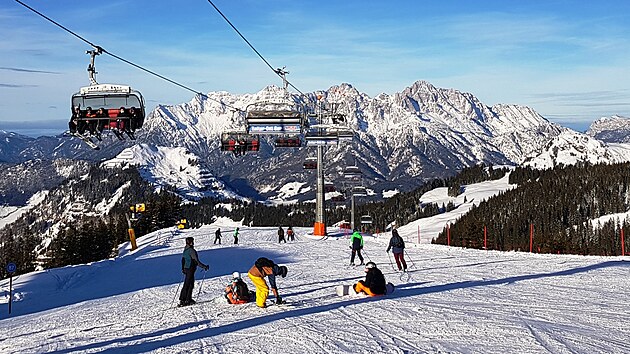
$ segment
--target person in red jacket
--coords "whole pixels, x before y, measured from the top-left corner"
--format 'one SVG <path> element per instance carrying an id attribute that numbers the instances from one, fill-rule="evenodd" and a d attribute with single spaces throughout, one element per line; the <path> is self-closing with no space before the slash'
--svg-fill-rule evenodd
<path id="1" fill-rule="evenodd" d="M 232 281 L 225 289 L 225 296 L 229 304 L 243 304 L 253 300 L 253 292 L 250 292 L 248 288 L 246 283 L 242 280 L 239 272 L 234 272 L 232 276 Z"/>

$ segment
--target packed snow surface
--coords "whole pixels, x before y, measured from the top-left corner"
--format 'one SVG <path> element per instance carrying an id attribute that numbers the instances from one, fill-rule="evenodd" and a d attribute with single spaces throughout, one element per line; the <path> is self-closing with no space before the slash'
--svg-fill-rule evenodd
<path id="1" fill-rule="evenodd" d="M 8 279 L 0 281 L 2 300 L 0 326 L 0 353 L 79 352 L 137 353 L 141 352 L 186 353 L 440 353 L 448 352 L 511 353 L 630 353 L 630 329 L 629 322 L 630 284 L 627 280 L 630 263 L 625 257 L 594 257 L 483 251 L 416 243 L 415 231 L 400 232 L 407 241 L 406 257 L 410 267 L 409 278 L 394 270 L 385 251 L 390 234 L 365 237 L 364 257 L 377 263 L 396 290 L 390 295 L 370 298 L 358 296 L 337 297 L 334 286 L 354 283 L 365 276 L 362 267 L 349 267 L 349 239 L 336 229 L 328 229 L 332 235 L 325 239 L 314 239 L 306 235 L 311 229 L 297 228 L 297 241 L 279 244 L 275 227 L 246 227 L 225 218 L 196 230 L 161 230 L 139 238 L 139 249 L 131 252 L 128 244 L 122 245 L 117 258 L 85 265 L 71 266 L 26 274 L 14 279 L 13 313 L 7 317 Z M 278 279 L 279 293 L 290 304 L 259 309 L 255 304 L 229 305 L 221 296 L 234 270 L 245 274 L 259 256 L 266 256 L 289 268 L 287 277 Z M 211 266 L 208 272 L 198 270 L 195 291 L 196 305 L 180 308 L 175 307 L 182 278 L 180 260 L 185 238 L 194 237 L 200 259 Z M 223 244 L 212 244 L 217 226 L 223 231 Z M 233 245 L 232 229 L 240 225 L 240 243 Z M 244 278 L 252 290 L 250 279 Z"/>

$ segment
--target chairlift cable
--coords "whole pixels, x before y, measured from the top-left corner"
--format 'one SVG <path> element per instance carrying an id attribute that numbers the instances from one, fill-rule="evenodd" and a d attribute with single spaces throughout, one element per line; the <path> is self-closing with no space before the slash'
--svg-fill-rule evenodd
<path id="1" fill-rule="evenodd" d="M 167 77 L 159 74 L 153 71 L 143 67 L 108 51 L 105 49 L 93 43 L 69 29 L 33 8 L 19 0 L 14 0 L 31 11 L 64 30 L 85 43 L 98 50 L 109 55 L 114 58 L 139 69 L 177 86 L 201 96 L 205 98 L 221 104 L 241 113 L 246 113 L 243 110 L 232 106 L 220 100 L 214 99 L 201 92 L 199 92 L 189 87 Z"/>
<path id="2" fill-rule="evenodd" d="M 250 42 L 232 23 L 220 10 L 211 0 L 207 0 L 221 16 L 247 44 L 261 59 L 273 72 L 285 81 L 294 89 L 299 92 L 302 96 L 306 96 L 305 94 L 285 78 L 282 74 L 283 70 L 281 69 L 275 69 Z"/>

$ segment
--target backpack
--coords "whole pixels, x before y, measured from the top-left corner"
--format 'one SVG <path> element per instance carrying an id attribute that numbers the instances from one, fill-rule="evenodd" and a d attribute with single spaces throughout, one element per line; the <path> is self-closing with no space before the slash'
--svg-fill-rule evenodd
<path id="1" fill-rule="evenodd" d="M 249 297 L 249 291 L 246 283 L 245 283 L 241 280 L 237 282 L 236 281 L 235 288 L 236 286 L 235 292 L 239 299 L 243 300 L 247 300 Z"/>
<path id="2" fill-rule="evenodd" d="M 261 257 L 256 260 L 255 265 L 258 269 L 262 269 L 264 267 L 272 267 L 274 266 L 274 262 L 269 259 L 264 257 Z"/>
<path id="3" fill-rule="evenodd" d="M 392 239 L 392 246 L 397 248 L 401 248 L 404 247 L 404 243 L 403 239 L 399 236 L 394 236 Z"/>

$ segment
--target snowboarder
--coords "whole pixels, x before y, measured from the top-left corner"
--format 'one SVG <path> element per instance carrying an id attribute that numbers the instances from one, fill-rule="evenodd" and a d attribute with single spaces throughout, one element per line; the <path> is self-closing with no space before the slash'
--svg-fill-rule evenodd
<path id="1" fill-rule="evenodd" d="M 234 244 L 238 244 L 239 229 L 238 226 L 235 230 L 233 237 L 234 235 Z"/>
<path id="2" fill-rule="evenodd" d="M 232 281 L 225 289 L 225 296 L 229 304 L 243 304 L 253 300 L 253 292 L 250 293 L 246 283 L 242 280 L 239 272 L 234 272 L 232 275 Z"/>
<path id="3" fill-rule="evenodd" d="M 386 282 L 384 276 L 381 271 L 377 268 L 375 263 L 370 261 L 365 266 L 366 277 L 365 281 L 361 280 L 353 286 L 356 293 L 362 292 L 370 296 L 383 295 L 386 293 Z"/>
<path id="4" fill-rule="evenodd" d="M 183 284 L 179 299 L 180 301 L 179 306 L 185 306 L 194 304 L 195 302 L 192 297 L 195 279 L 194 275 L 198 264 L 203 269 L 206 271 L 209 269 L 209 266 L 202 263 L 198 258 L 197 252 L 194 248 L 194 237 L 188 237 L 185 239 L 186 243 L 182 256 L 182 272 L 185 276 L 184 284 Z"/>
<path id="5" fill-rule="evenodd" d="M 392 235 L 386 252 L 389 252 L 391 248 L 399 271 L 400 269 L 405 273 L 407 269 L 407 265 L 404 259 L 404 252 L 405 244 L 403 239 L 398 233 L 397 229 L 392 229 Z M 391 263 L 391 257 L 390 260 Z"/>
<path id="6" fill-rule="evenodd" d="M 269 294 L 269 288 L 264 278 L 264 277 L 268 277 L 271 288 L 276 298 L 276 304 L 282 304 L 283 300 L 278 293 L 276 282 L 276 276 L 279 275 L 284 278 L 287 274 L 287 266 L 279 266 L 272 261 L 264 257 L 262 257 L 257 259 L 254 265 L 248 272 L 248 276 L 252 281 L 256 288 L 256 305 L 261 308 L 266 308 L 266 300 Z"/>
<path id="7" fill-rule="evenodd" d="M 363 240 L 362 236 L 359 231 L 355 229 L 351 237 L 350 242 L 351 240 L 351 245 L 350 247 L 352 250 L 350 265 L 354 265 L 355 254 L 359 254 L 358 255 L 360 261 L 360 265 L 364 264 L 364 259 L 361 253 L 361 249 L 363 248 Z"/>
<path id="8" fill-rule="evenodd" d="M 215 237 L 214 244 L 218 243 L 217 242 L 217 240 L 220 245 L 221 243 L 221 232 L 220 228 L 218 228 L 215 233 Z"/>
<path id="9" fill-rule="evenodd" d="M 295 241 L 295 235 L 293 230 L 291 226 L 289 226 L 287 230 L 287 237 L 289 241 Z"/>
<path id="10" fill-rule="evenodd" d="M 279 227 L 278 231 L 279 243 L 282 243 L 284 241 L 285 244 L 286 242 L 286 240 L 284 234 L 285 234 L 283 228 L 281 227 Z"/>

